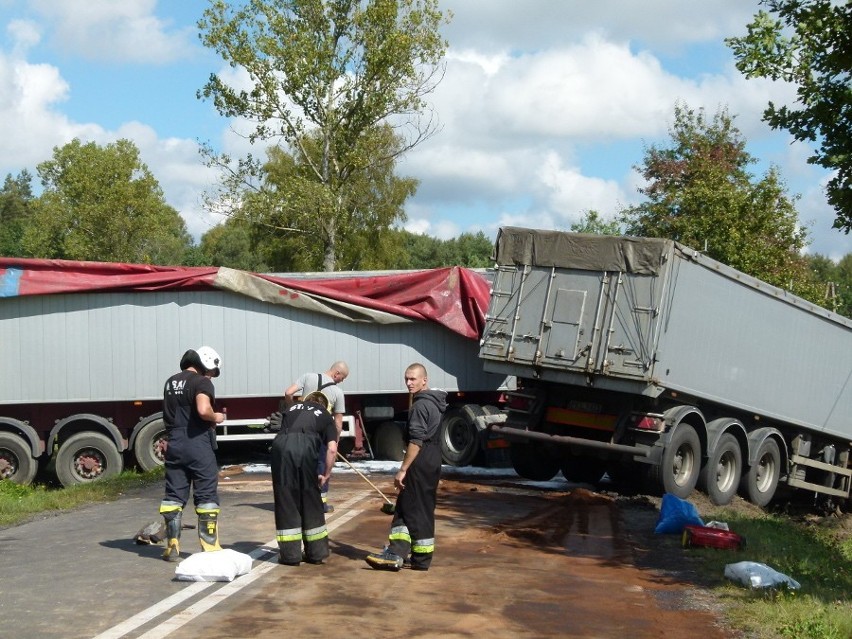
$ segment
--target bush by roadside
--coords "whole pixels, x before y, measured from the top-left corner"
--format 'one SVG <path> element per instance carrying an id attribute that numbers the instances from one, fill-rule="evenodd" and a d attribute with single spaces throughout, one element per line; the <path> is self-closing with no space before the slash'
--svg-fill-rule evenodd
<path id="1" fill-rule="evenodd" d="M 789 502 L 766 511 L 738 498 L 726 507 L 716 507 L 703 495 L 695 492 L 689 501 L 695 505 L 704 521 L 725 521 L 734 532 L 746 537 L 746 547 L 742 550 L 723 550 L 707 548 L 683 548 L 680 535 L 655 535 L 653 531 L 659 512 L 660 498 L 647 496 L 623 497 L 619 500 L 636 546 L 637 561 L 649 567 L 669 573 L 697 586 L 699 590 L 712 596 L 711 604 L 725 619 L 727 625 L 749 639 L 846 639 L 852 636 L 852 514 L 838 511 L 817 515 L 811 505 L 799 505 Z M 751 590 L 724 578 L 724 565 L 740 561 L 752 561 L 765 564 L 799 582 L 802 587 L 797 591 L 781 589 Z"/>
<path id="2" fill-rule="evenodd" d="M 6 480 L 0 480 L 0 528 L 16 525 L 30 520 L 35 517 L 49 515 L 90 503 L 111 501 L 129 491 L 163 479 L 164 471 L 161 467 L 146 473 L 140 473 L 133 471 L 125 471 L 114 477 L 66 488 L 53 488 L 40 484 L 25 486 Z"/>

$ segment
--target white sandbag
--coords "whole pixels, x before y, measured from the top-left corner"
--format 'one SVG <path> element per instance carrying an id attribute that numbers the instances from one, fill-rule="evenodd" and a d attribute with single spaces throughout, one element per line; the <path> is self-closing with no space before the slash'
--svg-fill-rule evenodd
<path id="1" fill-rule="evenodd" d="M 725 565 L 724 574 L 726 578 L 752 588 L 766 588 L 783 586 L 795 590 L 800 589 L 800 583 L 762 563 L 746 561 Z"/>
<path id="2" fill-rule="evenodd" d="M 231 581 L 236 577 L 249 573 L 252 565 L 252 559 L 249 555 L 229 549 L 224 549 L 219 551 L 205 552 L 199 552 L 192 555 L 178 564 L 175 569 L 176 580 L 191 581 Z"/>

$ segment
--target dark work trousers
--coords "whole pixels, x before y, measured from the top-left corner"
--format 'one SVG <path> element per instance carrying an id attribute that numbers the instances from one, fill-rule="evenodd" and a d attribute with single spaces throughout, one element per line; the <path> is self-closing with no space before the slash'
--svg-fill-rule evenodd
<path id="1" fill-rule="evenodd" d="M 436 495 L 441 472 L 441 447 L 434 442 L 426 442 L 409 468 L 404 481 L 406 487 L 398 494 L 389 537 L 389 550 L 401 557 L 406 558 L 410 553 L 412 569 L 428 569 L 432 560 L 434 549 Z"/>
<path id="2" fill-rule="evenodd" d="M 287 433 L 282 432 L 273 441 L 271 467 L 274 499 L 276 534 L 279 550 L 279 562 L 296 565 L 301 562 L 303 543 L 307 562 L 319 563 L 330 555 L 327 529 L 316 471 L 320 445 L 318 437 L 299 432 Z"/>
<path id="3" fill-rule="evenodd" d="M 218 491 L 218 466 L 209 429 L 189 429 L 185 427 L 179 427 L 169 430 L 169 439 L 165 459 L 165 495 L 164 500 L 185 505 L 189 498 L 190 486 L 192 486 L 194 504 L 219 504 Z"/>
<path id="4" fill-rule="evenodd" d="M 317 463 L 316 472 L 317 476 L 323 475 L 325 474 L 326 466 L 325 462 L 327 450 L 327 446 L 323 444 L 320 451 Z M 324 512 L 328 499 L 329 486 L 330 480 L 323 483 L 320 489 L 322 501 L 324 508 Z"/>

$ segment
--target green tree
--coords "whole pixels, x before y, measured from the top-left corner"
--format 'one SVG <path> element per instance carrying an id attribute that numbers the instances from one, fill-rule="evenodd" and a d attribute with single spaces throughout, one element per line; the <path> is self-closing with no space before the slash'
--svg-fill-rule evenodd
<path id="1" fill-rule="evenodd" d="M 263 260 L 258 250 L 256 234 L 252 233 L 252 227 L 239 217 L 232 217 L 211 229 L 202 236 L 200 243 L 201 260 L 204 265 L 221 266 L 254 272 L 268 272 L 273 270 Z"/>
<path id="2" fill-rule="evenodd" d="M 8 174 L 0 191 L 0 255 L 14 257 L 21 257 L 25 256 L 22 245 L 22 240 L 25 227 L 29 221 L 33 197 L 32 186 L 32 176 L 25 168 L 15 178 Z"/>
<path id="3" fill-rule="evenodd" d="M 838 263 L 836 271 L 836 278 L 837 284 L 836 289 L 836 293 L 839 299 L 837 308 L 837 312 L 847 317 L 852 318 L 852 253 L 847 253 Z"/>
<path id="4" fill-rule="evenodd" d="M 579 233 L 585 233 L 601 235 L 621 235 L 621 225 L 618 220 L 605 221 L 600 214 L 600 213 L 594 210 L 588 210 L 583 215 L 580 221 L 571 225 L 569 230 Z"/>
<path id="5" fill-rule="evenodd" d="M 461 266 L 472 268 L 486 268 L 494 265 L 491 256 L 493 252 L 493 244 L 481 230 L 475 234 L 463 233 L 456 238 L 452 238 L 441 243 L 437 254 L 438 262 L 431 267 Z"/>
<path id="6" fill-rule="evenodd" d="M 746 168 L 756 160 L 745 150 L 745 143 L 727 110 L 720 110 L 709 122 L 702 109 L 696 112 L 679 105 L 675 109 L 675 123 L 670 129 L 671 145 L 646 148 L 644 165 L 635 167 L 642 172 L 647 185 L 639 189 L 648 201 L 621 211 L 627 234 L 669 238 L 705 252 L 710 256 L 737 269 L 816 302 L 821 301 L 812 273 L 801 253 L 807 243 L 807 231 L 799 225 L 793 198 L 789 197 L 777 170 L 771 167 L 761 179 L 755 181 Z"/>
<path id="7" fill-rule="evenodd" d="M 494 265 L 491 256 L 493 249 L 493 244 L 482 231 L 475 233 L 463 233 L 456 238 L 441 240 L 427 235 L 414 233 L 404 230 L 394 230 L 393 235 L 394 244 L 402 248 L 393 262 L 389 262 L 386 268 L 401 269 L 426 269 L 459 266 L 471 268 L 486 268 Z"/>
<path id="8" fill-rule="evenodd" d="M 770 11 L 759 11 L 748 26 L 747 36 L 725 39 L 737 60 L 737 68 L 748 78 L 761 77 L 793 83 L 797 88 L 797 99 L 794 107 L 778 106 L 770 101 L 764 113 L 764 120 L 774 128 L 788 130 L 798 142 L 818 143 L 818 148 L 808 161 L 836 172 L 826 185 L 827 199 L 837 212 L 834 227 L 848 233 L 852 228 L 852 94 L 852 3 L 833 0 L 760 0 Z"/>
<path id="9" fill-rule="evenodd" d="M 255 227 L 264 227 L 257 248 L 272 267 L 282 271 L 329 270 L 327 260 L 328 237 L 336 237 L 335 266 L 341 270 L 365 270 L 387 268 L 400 248 L 391 240 L 390 229 L 394 223 L 404 218 L 403 202 L 416 190 L 416 179 L 396 177 L 394 170 L 399 139 L 389 126 L 378 126 L 363 134 L 358 142 L 362 157 L 370 158 L 359 170 L 352 173 L 332 198 L 326 186 L 317 182 L 311 166 L 303 154 L 287 152 L 279 147 L 270 147 L 267 161 L 262 168 L 263 180 L 260 187 L 243 194 L 237 217 Z M 300 147 L 313 158 L 321 154 L 322 141 L 317 133 L 307 135 Z"/>
<path id="10" fill-rule="evenodd" d="M 191 242 L 183 220 L 175 209 L 166 204 L 161 188 L 145 164 L 141 162 L 137 147 L 129 140 L 120 140 L 102 147 L 94 143 L 83 144 L 76 139 L 64 146 L 53 148 L 53 158 L 38 165 L 37 170 L 44 188 L 42 195 L 33 201 L 31 223 L 27 225 L 22 241 L 23 247 L 29 254 L 37 257 L 164 264 L 179 264 Z"/>
<path id="11" fill-rule="evenodd" d="M 211 75 L 198 97 L 211 100 L 222 116 L 243 118 L 254 124 L 249 141 L 277 140 L 293 163 L 287 182 L 278 182 L 276 192 L 283 200 L 284 224 L 279 225 L 279 234 L 313 252 L 319 244 L 322 269 L 329 271 L 344 266 L 369 263 L 376 256 L 369 243 L 384 240 L 380 233 L 405 218 L 400 207 L 392 220 L 363 208 L 364 190 L 351 185 L 360 180 L 371 186 L 371 170 L 386 174 L 390 162 L 435 132 L 434 120 L 424 117 L 426 96 L 433 91 L 442 76 L 441 62 L 447 45 L 437 31 L 445 19 L 436 0 L 249 0 L 237 7 L 223 0 L 212 0 L 198 24 L 203 44 L 215 51 L 231 66 L 245 71 L 249 88 L 233 88 L 218 75 Z M 209 148 L 205 151 L 213 163 L 232 171 L 230 184 L 255 185 L 262 171 L 260 163 L 250 156 L 239 160 L 235 168 L 228 156 L 215 157 Z M 345 238 L 356 218 L 371 227 L 367 236 L 357 227 L 351 238 Z M 302 220 L 294 219 L 296 200 L 302 198 L 307 206 Z M 357 259 L 351 254 L 338 263 L 348 243 L 358 252 Z M 264 195 L 269 205 L 279 209 L 269 192 Z M 392 132 L 393 143 L 387 143 L 388 130 Z M 230 190 L 240 203 L 242 194 Z"/>

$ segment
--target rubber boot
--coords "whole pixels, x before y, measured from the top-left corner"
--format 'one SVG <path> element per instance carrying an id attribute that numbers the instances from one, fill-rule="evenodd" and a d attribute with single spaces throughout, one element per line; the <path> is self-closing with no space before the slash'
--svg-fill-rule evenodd
<path id="1" fill-rule="evenodd" d="M 196 512 L 198 516 L 198 529 L 199 539 L 202 550 L 206 552 L 222 550 L 218 538 L 218 517 L 220 510 L 216 504 L 211 505 L 203 505 L 196 508 Z"/>
<path id="2" fill-rule="evenodd" d="M 164 513 L 161 506 L 161 511 L 164 517 L 166 529 L 166 546 L 162 556 L 165 561 L 174 562 L 180 561 L 180 553 L 179 542 L 182 524 L 182 510 L 179 506 L 176 510 L 166 510 Z"/>

